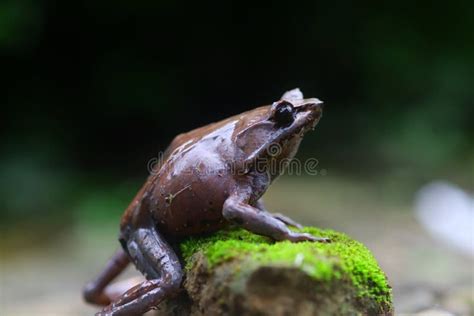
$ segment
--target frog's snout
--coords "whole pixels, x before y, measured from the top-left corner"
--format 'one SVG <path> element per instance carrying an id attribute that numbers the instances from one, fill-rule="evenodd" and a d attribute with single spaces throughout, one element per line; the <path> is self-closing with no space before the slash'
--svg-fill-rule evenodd
<path id="1" fill-rule="evenodd" d="M 313 115 L 314 117 L 314 115 L 318 116 L 321 115 L 324 107 L 324 103 L 320 100 L 315 98 L 313 99 L 309 99 L 307 103 L 305 103 L 304 107 L 301 109 L 305 112 L 307 112 Z"/>
<path id="2" fill-rule="evenodd" d="M 313 106 L 314 106 L 321 109 L 321 111 L 324 107 L 325 103 L 322 101 L 316 98 L 310 100 L 315 100 L 312 102 Z"/>
<path id="3" fill-rule="evenodd" d="M 315 98 L 311 98 L 309 99 L 305 99 L 299 104 L 294 107 L 300 111 L 320 111 L 322 110 L 324 106 L 324 102 L 319 99 Z"/>
<path id="4" fill-rule="evenodd" d="M 324 103 L 320 100 L 316 98 L 309 99 L 305 99 L 303 103 L 297 109 L 299 113 L 300 119 L 300 126 L 303 126 L 303 130 L 304 132 L 309 130 L 314 129 L 315 126 L 319 121 L 322 115 L 323 109 L 323 105 Z"/>

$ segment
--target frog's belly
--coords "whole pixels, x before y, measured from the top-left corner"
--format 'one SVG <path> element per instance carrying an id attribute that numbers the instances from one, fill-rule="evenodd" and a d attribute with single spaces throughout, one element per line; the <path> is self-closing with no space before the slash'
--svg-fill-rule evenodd
<path id="1" fill-rule="evenodd" d="M 163 211 L 159 211 L 154 217 L 158 230 L 166 234 L 177 235 L 190 235 L 216 231 L 226 226 L 227 222 L 222 215 L 222 206 L 218 207 L 214 207 L 200 203 L 195 203 L 195 205 L 180 205 L 181 209 L 172 204 Z"/>
<path id="2" fill-rule="evenodd" d="M 157 207 L 153 213 L 153 217 L 157 226 L 158 230 L 164 233 L 174 235 L 189 235 L 215 231 L 224 227 L 228 223 L 222 215 L 222 207 L 229 194 L 225 184 L 221 182 L 220 186 L 216 186 L 211 183 L 204 185 L 195 183 L 197 185 L 189 185 L 179 189 L 175 188 L 161 188 L 161 195 L 157 203 Z M 180 192 L 172 195 L 168 192 Z"/>
<path id="3" fill-rule="evenodd" d="M 217 149 L 213 147 L 215 142 L 197 144 L 176 159 L 171 159 L 160 169 L 160 177 L 152 195 L 155 199 L 153 205 L 153 216 L 158 229 L 165 233 L 176 235 L 187 235 L 215 231 L 226 225 L 227 221 L 223 218 L 222 209 L 225 201 L 236 186 L 236 182 L 227 165 L 226 159 L 222 158 Z"/>

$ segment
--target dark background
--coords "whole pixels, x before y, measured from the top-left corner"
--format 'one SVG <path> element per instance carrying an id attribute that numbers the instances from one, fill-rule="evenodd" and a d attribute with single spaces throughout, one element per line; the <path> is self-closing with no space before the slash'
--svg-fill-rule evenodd
<path id="1" fill-rule="evenodd" d="M 217 3 L 157 1 L 44 1 L 9 0 L 0 2 L 0 46 L 1 92 L 0 219 L 6 249 L 24 250 L 34 241 L 55 240 L 70 233 L 71 227 L 117 223 L 121 213 L 147 175 L 147 161 L 162 151 L 176 134 L 276 100 L 287 90 L 300 87 L 307 97 L 318 97 L 326 102 L 324 116 L 314 133 L 306 136 L 299 157 L 317 157 L 336 189 L 349 181 L 355 186 L 362 183 L 385 188 L 390 198 L 408 204 L 419 186 L 434 179 L 443 178 L 469 190 L 473 189 L 474 83 L 474 6 L 472 1 L 428 2 L 385 2 L 324 1 L 221 2 Z"/>
<path id="2" fill-rule="evenodd" d="M 21 194 L 35 194 L 46 187 L 37 182 L 51 181 L 62 190 L 80 178 L 121 179 L 146 175 L 145 162 L 165 148 L 174 135 L 278 99 L 285 90 L 299 86 L 308 97 L 318 97 L 326 102 L 325 116 L 315 135 L 308 136 L 302 151 L 317 156 L 328 169 L 369 177 L 402 168 L 413 177 L 452 176 L 460 173 L 456 166 L 472 158 L 473 115 L 474 23 L 472 1 L 414 3 L 358 4 L 350 1 L 289 3 L 285 2 L 218 4 L 147 1 L 132 4 L 126 1 L 85 1 L 79 2 L 14 0 L 0 4 L 0 49 L 3 84 L 2 129 L 7 132 L 2 145 L 2 191 L 9 199 Z M 1 208 L 1 216 L 15 217 L 18 210 L 8 203 Z M 41 216 L 63 206 L 47 203 Z M 53 172 L 30 179 L 25 167 L 41 173 Z M 38 205 L 33 205 L 30 215 L 36 216 Z"/>

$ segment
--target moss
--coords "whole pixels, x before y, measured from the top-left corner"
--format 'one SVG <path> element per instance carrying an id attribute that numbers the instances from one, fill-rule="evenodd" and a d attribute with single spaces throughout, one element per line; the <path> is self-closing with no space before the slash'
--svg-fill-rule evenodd
<path id="1" fill-rule="evenodd" d="M 192 263 L 191 256 L 201 250 L 205 255 L 211 268 L 227 260 L 242 258 L 260 265 L 276 265 L 295 266 L 303 270 L 314 279 L 326 281 L 334 279 L 346 278 L 353 284 L 361 298 L 368 298 L 381 303 L 391 303 L 391 289 L 384 275 L 370 251 L 362 244 L 348 237 L 347 235 L 330 230 L 322 230 L 311 227 L 307 227 L 301 230 L 310 233 L 315 236 L 322 236 L 331 238 L 332 243 L 318 243 L 308 242 L 292 243 L 287 241 L 275 242 L 268 238 L 253 234 L 241 229 L 234 229 L 224 230 L 208 236 L 200 237 L 191 237 L 181 243 L 180 247 L 188 269 Z"/>

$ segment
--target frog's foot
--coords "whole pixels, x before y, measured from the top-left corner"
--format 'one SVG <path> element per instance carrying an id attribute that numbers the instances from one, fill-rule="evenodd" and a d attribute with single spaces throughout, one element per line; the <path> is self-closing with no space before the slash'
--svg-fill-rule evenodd
<path id="1" fill-rule="evenodd" d="M 309 241 L 316 242 L 329 243 L 331 239 L 324 237 L 317 237 L 307 233 L 304 233 L 292 232 L 287 236 L 286 240 L 293 241 L 291 242 Z"/>
<path id="2" fill-rule="evenodd" d="M 183 274 L 180 263 L 177 256 L 169 244 L 156 232 L 154 228 L 140 228 L 132 233 L 126 245 L 129 255 L 137 267 L 145 276 L 148 280 L 131 288 L 121 296 L 100 312 L 95 315 L 98 316 L 140 315 L 154 308 L 165 299 L 172 297 L 180 291 Z"/>
<path id="3" fill-rule="evenodd" d="M 273 217 L 279 220 L 285 224 L 291 226 L 301 229 L 304 226 L 302 225 L 290 218 L 280 213 L 272 213 Z"/>

